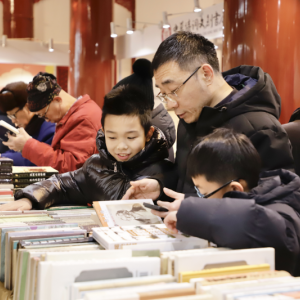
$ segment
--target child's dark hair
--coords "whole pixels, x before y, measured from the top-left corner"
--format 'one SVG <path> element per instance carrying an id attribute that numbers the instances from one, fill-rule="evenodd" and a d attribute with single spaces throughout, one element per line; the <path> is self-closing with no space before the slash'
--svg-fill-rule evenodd
<path id="1" fill-rule="evenodd" d="M 225 128 L 218 128 L 212 133 L 202 138 L 192 150 L 188 160 L 188 175 L 193 178 L 203 174 L 207 181 L 222 184 L 235 179 L 242 179 L 246 181 L 249 189 L 251 189 L 256 186 L 258 182 L 261 165 L 260 157 L 257 151 L 249 139 L 244 135 Z"/>
<path id="2" fill-rule="evenodd" d="M 140 120 L 141 124 L 144 129 L 146 136 L 151 126 L 151 107 L 143 100 L 145 96 L 144 92 L 139 88 L 133 85 L 122 85 L 110 91 L 104 98 L 104 105 L 102 111 L 102 115 L 101 122 L 104 129 L 104 122 L 107 114 L 118 115 L 138 116 Z"/>

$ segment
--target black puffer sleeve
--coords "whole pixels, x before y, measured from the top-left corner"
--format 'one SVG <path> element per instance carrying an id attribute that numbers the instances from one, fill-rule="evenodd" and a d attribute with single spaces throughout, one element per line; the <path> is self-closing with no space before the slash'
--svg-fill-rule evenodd
<path id="1" fill-rule="evenodd" d="M 63 174 L 55 175 L 44 181 L 33 184 L 19 191 L 15 195 L 15 199 L 28 198 L 32 203 L 34 209 L 44 209 L 54 205 L 60 204 L 85 205 L 94 201 L 111 200 L 117 200 L 122 198 L 128 188 L 130 187 L 129 180 L 126 175 L 120 173 L 116 173 L 100 163 L 100 159 L 98 153 L 89 158 L 85 163 L 82 168 L 72 172 L 68 172 Z"/>

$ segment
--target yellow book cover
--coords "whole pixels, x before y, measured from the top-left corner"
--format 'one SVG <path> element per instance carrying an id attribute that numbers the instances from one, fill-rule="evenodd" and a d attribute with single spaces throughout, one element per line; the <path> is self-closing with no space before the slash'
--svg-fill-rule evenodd
<path id="1" fill-rule="evenodd" d="M 186 272 L 180 272 L 178 275 L 178 282 L 188 282 L 193 278 L 211 277 L 228 275 L 235 274 L 246 273 L 255 272 L 266 271 L 270 271 L 270 266 L 267 264 L 261 264 L 259 265 L 247 265 L 230 267 L 220 268 L 207 269 L 198 271 Z"/>

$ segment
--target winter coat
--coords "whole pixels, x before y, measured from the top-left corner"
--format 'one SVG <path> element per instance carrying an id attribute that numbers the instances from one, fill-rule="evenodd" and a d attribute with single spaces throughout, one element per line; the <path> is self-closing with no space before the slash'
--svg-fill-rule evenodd
<path id="1" fill-rule="evenodd" d="M 236 88 L 239 91 L 233 95 L 231 101 L 224 104 L 220 103 L 214 107 L 204 107 L 197 122 L 189 125 L 180 119 L 177 136 L 177 151 L 176 155 L 177 173 L 179 177 L 176 191 L 187 194 L 191 193 L 195 194 L 194 186 L 192 180 L 187 175 L 187 159 L 192 147 L 198 137 L 204 136 L 212 132 L 215 128 L 224 127 L 231 128 L 236 132 L 245 134 L 251 141 L 257 150 L 261 157 L 263 170 L 273 170 L 281 168 L 293 170 L 294 164 L 288 137 L 278 120 L 280 115 L 281 101 L 279 94 L 277 92 L 271 77 L 260 68 L 253 66 L 241 66 L 222 73 L 228 84 Z"/>
<path id="2" fill-rule="evenodd" d="M 275 247 L 275 262 L 276 270 L 285 270 L 296 276 L 300 276 L 300 178 L 295 174 L 287 170 L 279 169 L 281 170 L 267 171 L 262 174 L 258 186 L 254 188 L 248 193 L 231 191 L 225 194 L 222 199 L 208 199 L 193 197 L 189 197 L 183 201 L 177 214 L 177 229 L 187 234 L 211 241 L 219 246 L 235 249 L 266 247 Z"/>
<path id="3" fill-rule="evenodd" d="M 45 121 L 44 119 L 38 118 L 35 114 L 28 124 L 25 129 L 28 134 L 38 141 L 49 145 L 51 144 L 55 130 L 55 125 L 56 124 Z M 13 159 L 15 167 L 16 166 L 35 166 L 35 164 L 30 161 L 22 156 L 22 153 L 11 150 L 9 150 L 4 153 L 0 156 Z"/>
<path id="4" fill-rule="evenodd" d="M 51 146 L 50 146 L 35 139 L 29 139 L 24 146 L 22 153 L 23 156 L 38 166 L 50 166 L 62 173 L 75 170 L 81 167 L 88 158 L 97 152 L 95 140 L 97 132 L 101 127 L 101 116 L 102 112 L 99 106 L 87 95 L 86 95 L 76 101 L 62 119 L 57 123 L 54 137 Z"/>
<path id="5" fill-rule="evenodd" d="M 172 118 L 164 107 L 161 103 L 153 109 L 152 114 L 152 119 L 151 123 L 155 126 L 162 130 L 168 142 L 169 154 L 169 160 L 173 162 L 174 162 L 174 154 L 173 147 L 172 147 L 176 140 L 176 131 L 174 123 Z"/>
<path id="6" fill-rule="evenodd" d="M 151 140 L 147 143 L 144 149 L 126 162 L 118 162 L 109 154 L 106 148 L 104 132 L 100 130 L 97 137 L 97 143 L 99 154 L 94 155 L 86 161 L 82 168 L 75 171 L 53 176 L 47 180 L 33 184 L 23 189 L 16 192 L 15 199 L 26 198 L 31 200 L 34 208 L 43 209 L 52 205 L 63 204 L 70 204 L 83 205 L 90 204 L 94 201 L 111 200 L 116 200 L 121 199 L 130 186 L 130 182 L 148 177 L 155 176 L 160 178 L 160 184 L 171 184 L 166 182 L 171 177 L 172 163 L 166 159 L 168 155 L 167 141 L 162 132 L 156 128 Z M 167 175 L 166 180 L 161 174 Z"/>

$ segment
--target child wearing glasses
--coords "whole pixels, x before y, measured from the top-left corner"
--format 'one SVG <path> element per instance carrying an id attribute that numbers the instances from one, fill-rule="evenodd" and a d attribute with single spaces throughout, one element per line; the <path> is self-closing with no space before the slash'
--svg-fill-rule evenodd
<path id="1" fill-rule="evenodd" d="M 263 172 L 259 177 L 260 167 L 260 159 L 256 150 L 250 141 L 245 135 L 235 133 L 228 129 L 219 128 L 199 141 L 193 149 L 188 159 L 188 174 L 192 179 L 199 197 L 191 197 L 165 189 L 168 195 L 178 199 L 171 203 L 157 201 L 158 204 L 170 210 L 166 213 L 152 211 L 152 213 L 165 218 L 164 222 L 170 229 L 208 240 L 220 246 L 235 249 L 265 247 L 275 247 L 276 270 L 285 270 L 296 276 L 300 276 L 300 216 L 300 179 L 296 174 L 282 169 Z"/>

